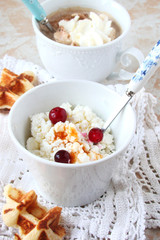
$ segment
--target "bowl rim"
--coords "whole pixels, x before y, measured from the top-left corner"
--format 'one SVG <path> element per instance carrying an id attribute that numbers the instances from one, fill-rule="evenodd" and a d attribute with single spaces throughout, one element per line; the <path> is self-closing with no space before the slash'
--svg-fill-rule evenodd
<path id="1" fill-rule="evenodd" d="M 106 46 L 110 47 L 110 45 L 114 45 L 115 44 L 119 41 L 125 36 L 126 36 L 130 28 L 131 24 L 131 20 L 130 16 L 128 12 L 122 5 L 117 2 L 113 0 L 111 2 L 117 7 L 121 8 L 125 12 L 128 19 L 128 25 L 125 31 L 119 36 L 115 39 L 109 42 L 99 46 L 86 46 L 80 47 L 68 45 L 60 43 L 57 42 L 52 40 L 47 37 L 40 31 L 38 27 L 38 23 L 36 19 L 32 15 L 32 25 L 35 32 L 41 38 L 46 41 L 47 41 L 48 44 L 67 49 L 78 51 L 92 50 L 96 50 L 100 48 L 105 48 Z M 45 4 L 51 0 L 47 0 L 43 2 L 42 1 L 42 5 L 45 9 Z"/>
<path id="2" fill-rule="evenodd" d="M 130 114 L 132 115 L 133 120 L 132 133 L 130 130 L 130 136 L 125 146 L 121 147 L 118 151 L 119 152 L 116 151 L 109 155 L 103 158 L 91 162 L 71 164 L 59 163 L 40 157 L 32 153 L 23 146 L 17 139 L 14 134 L 12 130 L 12 121 L 15 109 L 18 107 L 19 102 L 20 102 L 31 94 L 38 90 L 36 89 L 42 88 L 48 85 L 53 85 L 61 83 L 62 84 L 67 82 L 76 84 L 77 82 L 85 84 L 98 85 L 105 89 L 106 91 L 110 92 L 116 96 L 121 97 L 118 93 L 113 90 L 109 89 L 107 86 L 97 82 L 93 82 L 88 80 L 76 80 L 76 81 L 72 79 L 73 80 L 71 80 L 52 81 L 38 85 L 26 92 L 19 98 L 17 100 L 12 107 L 9 113 L 8 120 L 8 128 L 10 136 L 13 142 L 16 146 L 18 151 L 18 149 L 19 149 L 27 155 L 36 161 L 45 164 L 56 167 L 63 168 L 70 168 L 72 169 L 77 168 L 88 167 L 93 166 L 99 164 L 116 157 L 122 153 L 128 146 L 132 139 L 133 138 L 136 127 L 136 116 L 130 104 L 131 103 L 127 104 L 127 106 L 130 110 Z M 23 160 L 23 156 L 21 156 L 22 158 Z"/>

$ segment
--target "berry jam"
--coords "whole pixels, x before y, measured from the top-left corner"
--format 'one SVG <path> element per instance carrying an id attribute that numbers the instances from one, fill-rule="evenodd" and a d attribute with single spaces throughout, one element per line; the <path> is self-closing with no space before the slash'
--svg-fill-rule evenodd
<path id="1" fill-rule="evenodd" d="M 52 109 L 49 113 L 49 118 L 52 123 L 55 124 L 60 121 L 63 122 L 65 122 L 67 118 L 67 114 L 65 110 L 66 109 L 64 109 L 60 107 L 56 107 Z"/>
<path id="2" fill-rule="evenodd" d="M 103 131 L 99 128 L 92 128 L 89 132 L 88 136 L 90 141 L 96 144 L 102 140 L 103 138 Z"/>
<path id="3" fill-rule="evenodd" d="M 61 150 L 57 151 L 54 157 L 55 162 L 64 163 L 70 163 L 70 156 L 69 152 L 68 152 L 65 150 Z"/>

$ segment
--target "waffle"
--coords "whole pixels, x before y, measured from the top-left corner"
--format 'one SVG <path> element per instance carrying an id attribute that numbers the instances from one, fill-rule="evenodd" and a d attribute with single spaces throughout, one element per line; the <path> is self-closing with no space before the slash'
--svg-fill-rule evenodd
<path id="1" fill-rule="evenodd" d="M 14 188 L 10 185 L 7 185 L 4 189 L 4 194 L 6 198 L 6 203 L 3 208 L 2 213 L 2 217 L 5 224 L 9 227 L 19 228 L 19 234 L 15 234 L 14 240 L 62 240 L 65 234 L 65 229 L 59 225 L 60 217 L 62 208 L 58 207 L 53 208 L 48 211 L 44 206 L 40 205 L 37 201 L 37 197 L 36 193 L 32 190 L 26 193 L 24 191 Z"/>
<path id="2" fill-rule="evenodd" d="M 0 81 L 0 109 L 11 109 L 11 108 L 17 99 L 23 94 L 30 89 L 33 88 L 33 84 L 32 84 L 35 79 L 35 76 L 33 72 L 29 71 L 27 71 L 18 75 L 5 68 L 2 71 Z"/>

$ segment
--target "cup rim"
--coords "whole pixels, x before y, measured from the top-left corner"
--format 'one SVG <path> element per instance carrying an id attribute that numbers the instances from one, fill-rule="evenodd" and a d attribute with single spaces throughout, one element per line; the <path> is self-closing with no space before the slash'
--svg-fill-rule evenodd
<path id="1" fill-rule="evenodd" d="M 112 1 L 113 3 L 119 7 L 123 9 L 123 10 L 126 14 L 128 18 L 128 25 L 125 31 L 121 32 L 123 33 L 115 39 L 107 43 L 97 46 L 80 46 L 80 47 L 68 45 L 57 42 L 47 37 L 40 31 L 38 27 L 38 23 L 36 19 L 32 15 L 32 25 L 35 32 L 40 37 L 45 41 L 47 41 L 48 44 L 63 48 L 77 51 L 88 50 L 92 49 L 96 50 L 100 48 L 105 48 L 107 46 L 113 45 L 117 43 L 119 41 L 124 37 L 125 37 L 129 30 L 131 25 L 131 20 L 130 16 L 128 12 L 122 5 L 117 2 L 113 0 Z M 42 4 L 43 8 L 44 6 L 50 0 L 47 0 L 43 2 Z"/>
<path id="2" fill-rule="evenodd" d="M 132 132 L 130 132 L 130 137 L 128 140 L 128 142 L 117 151 L 103 158 L 99 159 L 96 161 L 89 162 L 78 164 L 72 164 L 58 163 L 53 161 L 49 161 L 49 160 L 38 156 L 32 153 L 23 146 L 17 139 L 14 134 L 12 130 L 12 121 L 14 113 L 14 111 L 17 107 L 19 103 L 20 102 L 24 99 L 31 94 L 38 90 L 36 89 L 42 88 L 48 85 L 56 84 L 61 83 L 68 83 L 66 82 L 73 83 L 78 83 L 76 82 L 83 83 L 88 83 L 92 85 L 99 85 L 107 91 L 110 92 L 116 96 L 120 97 L 120 95 L 107 87 L 107 86 L 101 84 L 97 82 L 92 82 L 88 80 L 61 80 L 63 81 L 50 82 L 44 83 L 46 84 L 41 84 L 31 89 L 25 93 L 15 102 L 10 111 L 8 121 L 8 125 L 9 133 L 14 144 L 16 145 L 17 149 L 21 149 L 26 155 L 26 156 L 30 157 L 35 160 L 33 161 L 39 162 L 52 166 L 62 168 L 70 168 L 72 169 L 86 167 L 94 166 L 98 164 L 100 164 L 115 157 L 118 157 L 128 146 L 130 142 L 134 135 L 134 133 L 136 126 L 136 119 L 135 114 L 132 108 L 129 103 L 128 106 L 131 111 L 130 111 L 134 122 L 132 128 Z"/>

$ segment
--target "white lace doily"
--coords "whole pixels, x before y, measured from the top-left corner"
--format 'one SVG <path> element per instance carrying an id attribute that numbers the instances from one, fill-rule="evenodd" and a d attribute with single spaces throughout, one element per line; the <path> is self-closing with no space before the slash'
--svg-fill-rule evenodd
<path id="1" fill-rule="evenodd" d="M 142 90 L 132 99 L 132 104 L 137 116 L 137 127 L 135 135 L 124 155 L 119 161 L 121 162 L 119 171 L 113 178 L 108 190 L 101 198 L 94 202 L 83 207 L 77 207 L 69 208 L 63 207 L 61 224 L 66 228 L 66 235 L 65 239 L 92 240 L 92 239 L 103 240 L 107 239 L 114 240 L 130 240 L 134 239 L 141 240 L 145 239 L 144 232 L 145 227 L 156 227 L 160 225 L 160 207 L 159 202 L 160 190 L 159 186 L 160 176 L 160 126 L 154 112 L 154 108 L 156 104 L 156 99 L 150 94 Z M 23 158 L 13 144 L 8 134 L 7 124 L 8 118 L 8 112 L 4 111 L 0 111 L 0 192 L 0 212 L 5 201 L 3 194 L 4 185 L 11 183 L 17 188 L 21 188 L 27 191 L 31 189 L 36 189 L 30 173 L 24 163 Z M 46 71 L 37 66 L 32 63 L 27 62 L 23 60 L 18 60 L 12 57 L 6 56 L 0 60 L 0 71 L 5 67 L 18 74 L 26 70 L 34 71 L 40 83 L 52 80 Z M 12 239 L 15 230 L 5 226 L 0 215 L 0 240 L 8 240 Z M 109 87 L 121 94 L 124 90 L 124 85 L 119 84 Z M 49 208 L 55 205 L 51 203 L 45 201 L 42 196 L 38 196 L 40 202 Z"/>

